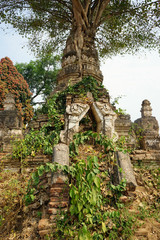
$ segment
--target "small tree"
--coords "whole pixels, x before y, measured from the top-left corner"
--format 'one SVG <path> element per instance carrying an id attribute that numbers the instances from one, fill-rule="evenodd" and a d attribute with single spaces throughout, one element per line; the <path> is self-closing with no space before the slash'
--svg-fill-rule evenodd
<path id="1" fill-rule="evenodd" d="M 29 122 L 33 115 L 33 109 L 31 105 L 30 104 L 31 93 L 29 89 L 29 87 L 27 83 L 24 79 L 22 75 L 18 72 L 16 68 L 8 57 L 7 57 L 0 59 L 0 108 L 3 108 L 3 102 L 6 95 L 9 92 L 13 94 L 15 98 L 16 107 L 23 118 L 24 122 Z"/>
<path id="2" fill-rule="evenodd" d="M 56 78 L 58 71 L 59 56 L 46 55 L 46 56 L 40 58 L 34 61 L 33 60 L 28 63 L 16 63 L 16 67 L 18 71 L 22 74 L 24 78 L 27 82 L 31 91 L 33 94 L 31 98 L 31 102 L 36 105 L 35 98 L 40 95 L 43 97 L 44 101 L 50 94 L 54 89 L 56 84 Z"/>

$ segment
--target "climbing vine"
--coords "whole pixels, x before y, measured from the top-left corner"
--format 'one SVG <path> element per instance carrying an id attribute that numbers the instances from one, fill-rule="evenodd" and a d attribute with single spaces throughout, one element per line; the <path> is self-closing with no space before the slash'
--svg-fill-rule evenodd
<path id="1" fill-rule="evenodd" d="M 70 180 L 69 190 L 70 202 L 69 213 L 63 213 L 62 211 L 60 218 L 57 217 L 57 230 L 52 233 L 51 236 L 57 239 L 65 238 L 66 239 L 103 239 L 108 236 L 111 239 L 116 239 L 119 235 L 118 229 L 122 226 L 120 233 L 125 239 L 132 233 L 132 226 L 134 222 L 134 218 L 128 215 L 122 211 L 122 204 L 117 204 L 121 195 L 126 191 L 126 183 L 124 179 L 119 185 L 114 186 L 110 181 L 106 182 L 106 178 L 111 177 L 112 166 L 116 163 L 113 156 L 116 150 L 120 150 L 119 146 L 111 139 L 109 139 L 105 136 L 90 131 L 88 132 L 75 134 L 73 142 L 70 145 L 70 154 L 72 161 L 70 166 L 63 166 L 56 163 L 47 163 L 37 168 L 37 169 L 32 175 L 32 177 L 29 183 L 27 193 L 25 197 L 26 204 L 29 204 L 36 199 L 34 194 L 41 178 L 45 173 L 52 172 L 53 174 L 59 170 L 67 174 Z M 99 146 L 101 154 L 98 156 L 88 156 L 87 159 L 79 159 L 79 154 L 78 150 L 79 146 L 87 142 L 91 143 L 98 148 Z M 103 165 L 103 161 L 105 164 L 105 168 L 101 169 Z M 108 223 L 110 223 L 110 227 L 108 227 Z M 108 205 L 108 212 L 106 210 Z"/>
<path id="2" fill-rule="evenodd" d="M 38 167 L 36 171 L 34 171 L 28 184 L 27 193 L 24 198 L 27 205 L 36 200 L 35 192 L 40 182 L 42 176 L 50 171 L 53 174 L 58 171 L 62 171 L 68 175 L 70 186 L 69 194 L 70 198 L 70 203 L 69 212 L 65 213 L 62 212 L 60 218 L 57 219 L 57 229 L 51 234 L 50 238 L 63 239 L 104 239 L 104 237 L 109 237 L 109 239 L 116 239 L 115 237 L 119 236 L 118 230 L 122 221 L 124 226 L 128 224 L 128 231 L 122 227 L 120 234 L 125 237 L 130 235 L 134 219 L 129 219 L 129 217 L 122 214 L 120 206 L 117 203 L 122 193 L 125 192 L 126 183 L 124 179 L 118 186 L 115 186 L 106 180 L 106 178 L 110 178 L 112 173 L 113 167 L 115 163 L 114 154 L 115 151 L 120 151 L 127 152 L 128 150 L 123 139 L 116 141 L 105 136 L 91 131 L 84 132 L 75 134 L 73 140 L 69 146 L 72 162 L 70 166 L 63 166 L 56 163 L 47 163 Z M 92 96 L 96 100 L 105 94 L 108 97 L 107 91 L 103 89 L 103 86 L 99 86 L 97 82 L 92 78 L 85 78 L 80 82 L 73 86 L 69 86 L 62 92 L 54 94 L 48 101 L 41 111 L 48 114 L 49 119 L 47 124 L 37 131 L 31 130 L 20 143 L 17 141 L 13 150 L 13 158 L 19 157 L 21 161 L 29 155 L 35 156 L 35 155 L 39 150 L 46 154 L 52 154 L 53 145 L 58 143 L 60 131 L 64 128 L 64 116 L 66 105 L 66 97 L 69 95 L 83 99 L 85 102 L 89 103 L 87 92 L 92 92 Z M 79 146 L 83 145 L 87 142 L 99 148 L 102 156 L 88 156 L 87 159 L 79 159 Z M 101 162 L 105 162 L 106 168 L 101 171 Z M 115 209 L 111 211 L 105 211 L 108 205 Z M 108 220 L 112 224 L 108 228 Z"/>
<path id="3" fill-rule="evenodd" d="M 93 97 L 97 100 L 101 96 L 105 94 L 108 95 L 107 91 L 103 87 L 103 86 L 98 84 L 98 83 L 95 79 L 91 77 L 87 77 L 80 82 L 72 86 L 69 85 L 64 91 L 57 93 L 50 97 L 45 105 L 40 109 L 36 111 L 36 116 L 39 113 L 44 113 L 48 115 L 48 123 L 44 125 L 40 130 L 32 130 L 25 136 L 23 140 L 19 139 L 13 142 L 13 148 L 12 157 L 17 159 L 24 160 L 28 155 L 35 156 L 36 153 L 41 151 L 43 154 L 47 154 L 51 155 L 52 151 L 53 145 L 57 144 L 59 140 L 60 131 L 64 128 L 64 115 L 66 107 L 66 98 L 70 93 L 74 97 L 78 96 L 79 97 L 86 101 L 89 101 L 87 97 L 87 92 L 92 92 Z"/>

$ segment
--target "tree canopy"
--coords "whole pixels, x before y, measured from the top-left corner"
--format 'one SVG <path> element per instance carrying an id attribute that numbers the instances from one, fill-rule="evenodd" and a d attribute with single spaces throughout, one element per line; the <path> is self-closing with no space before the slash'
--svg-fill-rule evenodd
<path id="1" fill-rule="evenodd" d="M 134 52 L 138 50 L 142 47 L 150 49 L 153 48 L 159 48 L 160 43 L 159 38 L 160 14 L 160 8 L 159 0 L 53 0 L 0 0 L 0 19 L 6 23 L 10 23 L 23 35 L 29 35 L 31 48 L 35 50 L 38 49 L 40 52 L 58 50 L 63 45 L 71 31 L 74 31 L 80 36 L 78 42 L 79 46 L 83 42 L 79 33 L 83 31 L 86 35 L 92 35 L 102 56 L 108 55 L 109 56 L 119 53 L 130 52 Z"/>
<path id="2" fill-rule="evenodd" d="M 30 104 L 31 93 L 29 89 L 29 87 L 27 83 L 24 79 L 22 75 L 18 72 L 16 68 L 8 57 L 7 57 L 0 59 L 0 108 L 3 108 L 3 102 L 5 97 L 8 92 L 12 93 L 15 98 L 16 107 L 19 112 L 23 118 L 24 122 L 26 122 L 30 121 L 33 115 L 33 109 L 31 105 Z"/>
<path id="3" fill-rule="evenodd" d="M 34 61 L 33 60 L 28 63 L 16 63 L 16 67 L 19 73 L 21 73 L 28 84 L 30 89 L 33 94 L 31 100 L 33 104 L 36 103 L 35 98 L 40 95 L 45 99 L 46 99 L 46 97 L 50 95 L 50 94 L 53 90 L 56 84 L 56 78 L 58 70 L 59 56 L 56 56 L 48 55 L 46 56 Z"/>

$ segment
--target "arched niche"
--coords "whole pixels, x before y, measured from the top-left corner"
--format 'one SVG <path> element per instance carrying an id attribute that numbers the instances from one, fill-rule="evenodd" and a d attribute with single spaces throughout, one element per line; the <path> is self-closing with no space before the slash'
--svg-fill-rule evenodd
<path id="1" fill-rule="evenodd" d="M 114 136 L 117 136 L 116 131 L 115 133 L 114 123 L 117 117 L 116 113 L 113 110 L 109 102 L 107 101 L 98 101 L 90 104 L 80 103 L 72 103 L 68 105 L 67 105 L 66 109 L 65 124 L 65 128 L 61 133 L 61 141 L 69 143 L 73 138 L 73 135 L 78 132 L 79 132 L 79 125 L 82 120 L 86 115 L 86 114 L 90 114 L 94 120 L 96 124 L 96 131 L 105 135 L 106 135 L 111 138 Z"/>

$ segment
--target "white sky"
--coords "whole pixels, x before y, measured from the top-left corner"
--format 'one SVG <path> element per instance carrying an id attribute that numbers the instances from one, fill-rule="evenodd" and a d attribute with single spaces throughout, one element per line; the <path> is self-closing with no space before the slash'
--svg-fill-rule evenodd
<path id="1" fill-rule="evenodd" d="M 121 56 L 117 56 L 107 60 L 102 64 L 101 69 L 104 76 L 104 80 L 103 84 L 109 91 L 111 96 L 114 98 L 118 96 L 123 96 L 119 101 L 119 107 L 126 110 L 127 113 L 131 115 L 131 121 L 133 121 L 142 116 L 140 115 L 141 104 L 144 99 L 148 99 L 151 103 L 153 114 L 157 119 L 160 124 L 160 55 L 156 52 L 148 53 L 135 56 L 129 55 Z M 15 63 L 28 62 L 35 59 L 33 55 L 26 46 L 27 44 L 27 40 L 23 38 L 16 33 L 12 29 L 3 32 L 0 24 L 0 59 L 7 56 Z"/>

